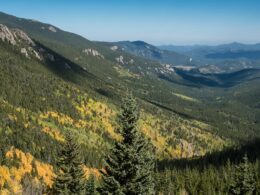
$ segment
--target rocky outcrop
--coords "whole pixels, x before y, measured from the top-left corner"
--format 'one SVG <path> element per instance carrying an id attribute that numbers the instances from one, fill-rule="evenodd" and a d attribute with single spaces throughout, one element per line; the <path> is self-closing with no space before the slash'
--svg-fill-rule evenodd
<path id="1" fill-rule="evenodd" d="M 132 58 L 129 62 L 130 64 L 134 64 L 134 60 Z"/>
<path id="2" fill-rule="evenodd" d="M 164 74 L 168 73 L 169 74 L 175 72 L 174 67 L 173 69 L 172 65 L 168 64 L 162 64 L 162 68 L 158 70 L 160 71 L 159 72 L 162 74 Z"/>
<path id="3" fill-rule="evenodd" d="M 52 26 L 50 26 L 49 25 L 48 30 L 55 33 L 57 32 L 57 29 Z"/>
<path id="4" fill-rule="evenodd" d="M 27 48 L 21 48 L 21 54 L 25 55 L 26 58 L 29 58 L 29 55 L 26 49 Z"/>
<path id="5" fill-rule="evenodd" d="M 33 40 L 23 31 L 19 29 L 10 29 L 6 26 L 2 24 L 0 24 L 0 38 L 2 41 L 6 41 L 12 44 L 12 45 L 16 45 L 19 42 L 24 42 L 32 46 L 35 46 L 35 44 Z"/>
<path id="6" fill-rule="evenodd" d="M 35 44 L 33 40 L 23 31 L 19 29 L 15 29 L 14 28 L 13 33 L 15 37 L 16 38 L 21 41 L 21 40 L 32 46 L 35 46 Z"/>
<path id="7" fill-rule="evenodd" d="M 96 57 L 100 57 L 104 59 L 104 56 L 98 52 L 98 51 L 94 49 L 89 48 L 87 49 L 82 50 L 82 52 L 88 55 L 91 55 L 95 57 L 96 55 Z"/>
<path id="8" fill-rule="evenodd" d="M 41 54 L 44 53 L 35 43 L 25 32 L 19 29 L 11 29 L 6 26 L 2 24 L 0 24 L 0 40 L 7 42 L 13 45 L 16 45 L 18 49 L 19 49 L 21 54 L 23 54 L 26 58 L 35 57 L 40 60 L 42 60 L 42 58 Z"/>
<path id="9" fill-rule="evenodd" d="M 34 50 L 33 49 L 33 54 L 34 52 L 35 56 L 38 60 L 42 60 L 42 58 L 38 52 Z"/>
<path id="10" fill-rule="evenodd" d="M 12 45 L 16 45 L 16 42 L 15 37 L 11 31 L 8 27 L 2 24 L 0 24 L 0 38 L 2 41 L 6 41 L 12 44 Z"/>
<path id="11" fill-rule="evenodd" d="M 118 46 L 112 46 L 109 48 L 113 51 L 114 51 L 118 50 Z"/>
<path id="12" fill-rule="evenodd" d="M 120 56 L 115 59 L 118 63 L 124 64 L 124 57 L 122 56 Z"/>
<path id="13" fill-rule="evenodd" d="M 124 56 L 120 55 L 122 56 L 120 56 L 116 58 L 115 59 L 117 63 L 124 64 L 130 64 L 131 65 L 135 63 L 134 59 L 130 59 L 130 60 L 124 58 Z"/>

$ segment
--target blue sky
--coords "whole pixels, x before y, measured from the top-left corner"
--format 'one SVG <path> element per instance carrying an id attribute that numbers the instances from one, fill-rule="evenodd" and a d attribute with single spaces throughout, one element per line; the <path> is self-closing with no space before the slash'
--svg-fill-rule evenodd
<path id="1" fill-rule="evenodd" d="M 217 44 L 237 41 L 238 42 L 251 43 L 260 42 L 260 0 L 51 0 L 44 0 L 40 1 L 30 0 L 0 0 L 0 11 L 22 17 L 34 19 L 52 24 L 65 30 L 79 34 L 91 40 L 109 41 L 130 40 L 143 40 L 157 45 L 162 44 L 176 44 L 180 45 L 201 44 Z"/>

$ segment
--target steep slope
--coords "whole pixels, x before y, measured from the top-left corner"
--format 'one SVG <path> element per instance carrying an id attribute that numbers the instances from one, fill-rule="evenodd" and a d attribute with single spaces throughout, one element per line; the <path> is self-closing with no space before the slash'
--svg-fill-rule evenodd
<path id="1" fill-rule="evenodd" d="M 174 68 L 169 65 L 162 64 L 132 55 L 123 51 L 114 45 L 109 43 L 99 43 L 89 41 L 77 35 L 63 31 L 53 26 L 35 21 L 17 18 L 13 16 L 2 14 L 1 21 L 11 26 L 21 26 L 32 38 L 39 45 L 47 50 L 54 53 L 62 59 L 67 60 L 66 63 L 73 64 L 78 67 L 71 70 L 62 61 L 49 63 L 50 67 L 57 76 L 87 89 L 96 96 L 98 94 L 105 97 L 117 104 L 120 97 L 124 92 L 126 88 L 133 90 L 136 96 L 140 98 L 144 107 L 148 109 L 151 104 L 161 108 L 165 112 L 169 112 L 177 114 L 187 118 L 203 120 L 214 127 L 214 132 L 221 136 L 243 139 L 243 137 L 250 137 L 256 134 L 258 127 L 253 121 L 258 118 L 258 110 L 253 109 L 251 113 L 253 116 L 249 118 L 244 118 L 243 114 L 237 113 L 233 104 L 245 109 L 247 114 L 251 111 L 247 104 L 236 100 L 233 103 L 233 92 L 238 93 L 248 85 L 253 85 L 257 87 L 249 93 L 255 97 L 258 90 L 257 85 L 260 79 L 251 80 L 245 78 L 241 83 L 238 77 L 232 81 L 232 85 L 228 90 L 225 88 L 216 88 L 216 85 L 208 85 L 208 80 L 214 83 L 216 79 L 219 83 L 219 79 L 212 75 L 199 74 L 198 79 L 195 72 L 187 73 Z M 248 121 L 246 122 L 232 123 L 232 129 L 244 129 L 245 136 L 242 133 L 238 135 L 232 133 L 229 127 L 225 127 L 217 122 L 216 118 L 222 118 L 223 122 L 233 120 L 231 116 L 236 116 L 239 121 Z M 219 109 L 227 110 L 233 114 L 222 115 L 218 113 Z M 220 97 L 225 97 L 222 101 L 221 106 L 216 100 Z M 252 130 L 250 132 L 246 131 L 248 127 Z M 250 99 L 249 95 L 243 98 Z M 192 99 L 199 101 L 188 101 Z M 207 114 L 203 110 L 207 110 Z M 204 80 L 202 84 L 200 82 Z"/>
<path id="2" fill-rule="evenodd" d="M 16 18 L 10 24 L 14 29 L 1 24 L 0 33 L 1 37 L 0 44 L 0 140 L 1 150 L 0 173 L 5 177 L 0 177 L 0 187 L 1 193 L 24 193 L 27 189 L 23 188 L 28 182 L 32 185 L 30 189 L 41 190 L 51 187 L 57 152 L 61 147 L 60 143 L 64 140 L 63 136 L 66 131 L 72 132 L 78 138 L 86 167 L 86 174 L 92 172 L 98 176 L 96 169 L 102 167 L 102 159 L 112 141 L 118 139 L 116 114 L 118 113 L 118 105 L 120 97 L 124 95 L 126 86 L 136 89 L 138 97 L 143 86 L 147 86 L 152 83 L 158 85 L 156 81 L 152 81 L 157 72 L 153 67 L 161 67 L 160 64 L 142 59 L 134 58 L 134 63 L 119 62 L 113 56 L 123 55 L 126 60 L 132 56 L 123 52 L 116 53 L 100 46 L 94 49 L 95 45 L 82 49 L 60 40 L 55 42 L 56 38 L 48 34 L 57 33 L 53 29 L 45 35 L 32 30 L 29 35 L 18 28 L 20 19 Z M 212 133 L 215 127 L 196 120 L 188 120 L 144 101 L 140 97 L 139 102 L 142 109 L 139 125 L 142 132 L 151 139 L 156 149 L 157 159 L 189 157 L 203 155 L 207 152 L 221 149 L 230 142 Z M 140 69 L 136 68 L 135 63 L 142 63 L 146 65 Z M 72 52 L 71 55 L 66 56 L 66 52 Z M 84 39 L 86 44 L 90 42 Z M 25 24 L 31 21 L 24 21 Z M 79 55 L 79 60 L 75 59 Z"/>
<path id="3" fill-rule="evenodd" d="M 74 68 L 71 63 L 64 58 L 60 59 L 58 54 L 52 52 L 46 49 L 42 52 L 41 45 L 36 45 L 31 49 L 39 50 L 40 59 L 34 56 L 34 52 L 30 55 L 26 55 L 20 51 L 20 45 L 16 44 L 13 49 L 10 44 L 2 41 L 1 48 L 2 53 L 1 70 L 2 78 L 1 87 L 3 96 L 2 98 L 13 106 L 20 106 L 33 112 L 43 111 L 44 112 L 35 118 L 43 117 L 43 118 L 55 117 L 59 122 L 59 118 L 68 117 L 68 123 L 74 124 L 72 119 L 85 120 L 81 117 L 88 114 L 88 110 L 96 109 L 97 118 L 99 116 L 104 118 L 103 114 L 98 109 L 102 110 L 106 105 L 90 99 L 88 95 L 96 96 L 99 100 L 102 96 L 97 93 L 85 83 L 92 81 L 98 84 L 99 80 L 96 80 L 96 77 L 87 72 L 82 68 L 78 67 Z M 162 116 L 158 118 L 144 111 L 144 118 L 142 123 L 149 125 L 153 120 L 166 121 L 167 117 Z M 104 108 L 107 112 L 113 115 L 117 112 L 116 107 L 111 111 L 107 108 Z M 112 138 L 116 139 L 116 134 L 113 130 L 111 125 L 110 131 Z M 56 67 L 61 72 L 63 72 L 63 77 L 57 76 Z M 147 128 L 147 136 L 152 136 Z M 71 78 L 65 75 L 74 76 L 77 78 Z M 12 74 L 17 74 L 17 77 L 12 77 Z M 30 98 L 31 96 L 29 104 L 27 101 L 29 96 Z M 20 44 L 23 41 L 19 39 Z M 149 123 L 145 119 L 150 120 Z M 38 79 L 42 82 L 37 82 Z M 152 107 L 148 105 L 147 108 Z M 178 118 L 177 114 L 176 116 L 172 116 Z M 167 146 L 162 144 L 163 147 Z M 9 65 L 11 62 L 12 66 Z M 11 88 L 14 90 L 9 90 Z"/>
<path id="4" fill-rule="evenodd" d="M 63 69 L 68 72 L 71 70 L 63 68 L 62 70 L 54 71 L 58 76 L 81 86 L 87 85 L 91 90 L 109 98 L 113 101 L 117 102 L 121 94 L 128 88 L 133 90 L 136 96 L 149 103 L 144 105 L 152 104 L 161 107 L 164 111 L 167 110 L 185 117 L 198 119 L 210 124 L 218 129 L 224 127 L 215 121 L 215 117 L 216 110 L 219 106 L 215 108 L 216 101 L 213 105 L 211 100 L 215 100 L 220 96 L 226 96 L 225 103 L 229 104 L 229 98 L 234 98 L 229 94 L 232 94 L 233 88 L 227 89 L 214 89 L 216 86 L 207 85 L 207 76 L 201 75 L 204 80 L 206 85 L 198 85 L 191 80 L 183 77 L 182 71 L 176 71 L 170 66 L 159 63 L 134 56 L 114 47 L 115 45 L 107 43 L 103 43 L 91 42 L 77 35 L 63 31 L 55 27 L 49 29 L 50 25 L 30 20 L 22 19 L 7 15 L 3 15 L 1 20 L 6 23 L 10 23 L 11 26 L 22 26 L 33 38 L 36 42 L 40 42 L 41 46 L 46 48 L 65 58 L 79 67 L 84 70 L 84 74 L 88 73 L 89 76 L 78 76 L 72 73 L 74 79 L 78 81 L 72 79 L 64 78 L 64 75 L 70 76 L 72 74 L 63 74 Z M 201 98 L 207 109 L 212 109 L 205 118 Z M 238 89 L 243 88 L 244 84 L 237 80 L 234 86 Z M 231 134 L 226 128 L 220 135 L 225 137 Z M 185 96 L 200 100 L 198 101 L 188 101 Z M 223 118 L 224 122 L 231 120 L 229 115 Z M 234 105 L 230 104 L 229 106 L 224 106 L 232 110 Z M 231 124 L 236 128 L 241 128 L 239 124 Z M 196 77 L 196 74 L 192 73 L 191 77 Z M 208 94 L 203 98 L 201 94 Z M 54 61 L 51 67 L 57 64 Z M 235 104 L 241 105 L 240 101 Z M 257 80 L 252 83 L 259 83 Z M 257 115 L 257 111 L 252 113 Z M 235 109 L 233 114 L 236 115 Z M 174 94 L 181 94 L 177 96 Z M 254 119 L 249 118 L 250 121 Z M 256 130 L 254 127 L 252 131 Z M 251 93 L 258 91 L 256 90 Z"/>

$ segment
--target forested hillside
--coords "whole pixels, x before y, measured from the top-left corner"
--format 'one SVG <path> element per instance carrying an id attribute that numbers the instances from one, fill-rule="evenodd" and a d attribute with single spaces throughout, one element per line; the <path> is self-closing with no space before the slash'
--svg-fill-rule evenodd
<path id="1" fill-rule="evenodd" d="M 59 174 L 59 155 L 68 141 L 67 134 L 71 135 L 76 143 L 82 162 L 83 177 L 90 178 L 94 175 L 94 180 L 97 186 L 102 186 L 102 177 L 104 177 L 104 160 L 116 143 L 121 143 L 123 135 L 120 129 L 120 117 L 122 100 L 132 92 L 140 111 L 135 125 L 139 136 L 149 140 L 153 149 L 155 169 L 152 175 L 154 179 L 156 193 L 175 194 L 181 193 L 198 194 L 207 187 L 207 194 L 227 193 L 231 185 L 223 180 L 219 181 L 220 188 L 214 190 L 213 185 L 215 178 L 225 176 L 228 180 L 236 165 L 241 162 L 245 152 L 229 163 L 215 164 L 207 160 L 207 166 L 200 163 L 190 163 L 187 159 L 201 158 L 205 155 L 236 145 L 243 145 L 247 141 L 259 136 L 259 119 L 260 115 L 259 104 L 259 73 L 252 71 L 236 74 L 231 78 L 226 79 L 225 75 L 220 76 L 195 74 L 179 71 L 158 62 L 136 56 L 110 47 L 103 43 L 91 42 L 80 36 L 63 31 L 57 27 L 0 13 L 0 194 L 35 194 L 50 193 Z M 254 189 L 259 191 L 259 167 L 257 150 L 253 150 L 252 154 L 248 152 L 251 167 L 255 170 L 254 181 L 258 182 Z M 223 81 L 234 85 L 213 87 L 201 82 L 207 79 L 221 83 Z M 178 162 L 171 160 L 186 159 L 183 163 L 183 167 L 178 168 Z M 205 180 L 195 180 L 201 174 L 206 174 Z M 237 82 L 243 76 L 244 81 Z M 223 156 L 229 158 L 229 152 Z M 227 166 L 232 166 L 226 173 Z M 195 186 L 193 182 L 199 182 Z"/>

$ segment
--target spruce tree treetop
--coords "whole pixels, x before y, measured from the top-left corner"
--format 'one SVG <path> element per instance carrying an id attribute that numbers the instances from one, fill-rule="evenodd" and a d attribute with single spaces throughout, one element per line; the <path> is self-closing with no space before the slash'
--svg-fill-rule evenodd
<path id="1" fill-rule="evenodd" d="M 65 142 L 63 147 L 58 157 L 57 162 L 57 166 L 59 170 L 55 179 L 54 180 L 53 188 L 54 194 L 68 194 L 72 195 L 75 194 L 79 195 L 83 194 L 85 189 L 84 182 L 84 172 L 82 167 L 82 163 L 81 156 L 79 151 L 79 147 L 74 139 L 70 133 L 66 133 L 65 138 Z"/>
<path id="2" fill-rule="evenodd" d="M 121 115 L 119 115 L 119 121 L 120 127 L 121 129 L 119 130 L 122 135 L 123 139 L 123 143 L 131 145 L 132 144 L 138 139 L 137 134 L 138 134 L 136 126 L 137 126 L 137 122 L 139 118 L 139 111 L 135 100 L 132 95 L 131 93 L 128 98 L 123 99 L 123 103 L 121 107 Z"/>
<path id="3" fill-rule="evenodd" d="M 122 106 L 122 111 L 119 116 L 120 129 L 119 132 L 123 139 L 119 142 L 115 142 L 114 146 L 105 161 L 105 171 L 102 171 L 102 176 L 103 181 L 102 186 L 99 190 L 101 194 L 131 194 L 135 195 L 146 194 L 154 194 L 154 185 L 153 181 L 152 174 L 154 170 L 154 159 L 152 146 L 150 142 L 145 138 L 143 134 L 138 131 L 137 126 L 137 122 L 139 118 L 139 113 L 137 105 L 135 100 L 131 94 L 128 97 L 124 99 Z"/>
<path id="4" fill-rule="evenodd" d="M 231 186 L 230 191 L 232 194 L 243 195 L 253 195 L 255 191 L 256 187 L 255 175 L 254 174 L 253 170 L 250 166 L 250 163 L 248 162 L 248 158 L 246 154 L 245 155 L 243 158 L 243 162 L 239 165 L 236 167 L 236 171 L 234 174 Z"/>

